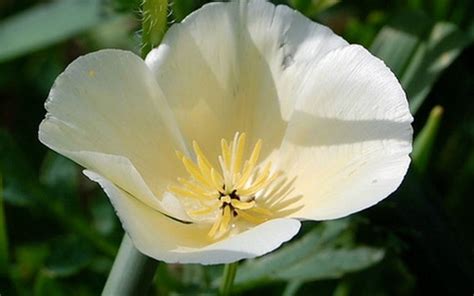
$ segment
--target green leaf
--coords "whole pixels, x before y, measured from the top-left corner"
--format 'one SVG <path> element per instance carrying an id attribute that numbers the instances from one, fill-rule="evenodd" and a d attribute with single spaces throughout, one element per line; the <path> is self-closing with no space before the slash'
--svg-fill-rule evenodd
<path id="1" fill-rule="evenodd" d="M 399 79 L 404 71 L 417 47 L 420 42 L 428 32 L 432 24 L 430 20 L 423 14 L 418 12 L 411 12 L 396 16 L 390 23 L 382 28 L 374 40 L 370 48 L 370 51 L 384 61 Z"/>
<path id="2" fill-rule="evenodd" d="M 449 23 L 439 22 L 434 25 L 428 37 L 420 43 L 401 79 L 401 82 L 405 89 L 409 100 L 412 113 L 416 112 L 422 104 L 429 93 L 434 83 L 442 72 L 450 65 L 466 46 L 473 41 L 468 35 L 462 32 L 453 24 Z"/>
<path id="3" fill-rule="evenodd" d="M 59 0 L 51 3 L 39 5 L 6 19 L 0 23 L 0 57 L 0 62 L 16 57 L 64 40 L 93 27 L 106 19 L 101 9 L 101 4 L 99 0 Z"/>
<path id="4" fill-rule="evenodd" d="M 116 249 L 115 245 L 101 235 L 91 227 L 91 225 L 75 212 L 68 211 L 65 206 L 65 199 L 59 199 L 55 198 L 53 190 L 39 183 L 32 169 L 28 164 L 25 157 L 20 148 L 14 141 L 7 132 L 0 130 L 0 171 L 4 172 L 4 197 L 7 202 L 14 205 L 32 206 L 34 208 L 38 209 L 54 218 L 61 226 L 79 235 L 88 240 L 94 245 L 103 253 L 113 257 L 116 253 Z M 60 180 L 66 176 L 71 172 L 69 160 L 62 159 L 58 159 L 45 166 L 57 167 L 59 166 L 70 167 L 61 173 L 55 173 L 51 172 L 43 175 L 43 180 L 50 185 L 55 184 L 59 186 L 58 179 Z"/>
<path id="5" fill-rule="evenodd" d="M 297 279 L 302 281 L 306 281 L 326 279 L 334 279 L 339 278 L 345 274 L 366 268 L 378 262 L 383 258 L 384 252 L 380 249 L 365 247 L 358 247 L 351 249 L 336 249 L 322 250 L 303 260 L 297 263 L 282 269 L 275 274 L 273 278 L 284 280 L 292 280 Z"/>
<path id="6" fill-rule="evenodd" d="M 48 246 L 43 243 L 39 244 L 23 245 L 16 247 L 15 252 L 15 260 L 16 264 L 13 273 L 19 278 L 24 281 L 26 281 L 34 277 L 34 276 L 39 270 L 43 265 L 46 258 L 49 252 Z"/>
<path id="7" fill-rule="evenodd" d="M 69 198 L 76 193 L 78 185 L 79 170 L 77 165 L 70 160 L 52 151 L 49 150 L 44 160 L 40 176 L 40 182 L 54 191 L 55 193 Z"/>
<path id="8" fill-rule="evenodd" d="M 5 216 L 3 198 L 3 186 L 2 173 L 0 170 L 0 275 L 4 275 L 7 274 L 9 261 L 8 250 L 8 243 L 7 230 Z"/>
<path id="9" fill-rule="evenodd" d="M 348 220 L 336 220 L 320 224 L 300 239 L 283 247 L 279 250 L 264 257 L 248 261 L 239 268 L 235 281 L 235 290 L 239 291 L 246 290 L 261 283 L 276 281 L 303 282 L 315 280 L 340 278 L 344 274 L 366 268 L 380 261 L 384 254 L 382 250 L 368 247 L 351 247 L 346 242 L 342 248 L 339 244 L 344 241 L 338 240 L 348 228 Z"/>
<path id="10" fill-rule="evenodd" d="M 406 256 L 415 256 L 410 261 L 416 268 L 416 274 L 428 274 L 434 287 L 444 294 L 461 295 L 470 291 L 474 276 L 471 250 L 465 244 L 465 240 L 458 232 L 454 230 L 445 208 L 440 208 L 437 201 L 442 200 L 439 190 L 430 184 L 428 178 L 420 178 L 415 170 L 409 170 L 402 184 L 387 201 L 390 205 L 390 211 L 382 212 L 385 217 L 391 217 L 385 224 L 392 225 L 396 220 L 396 227 L 392 228 L 403 240 L 410 249 L 403 250 Z M 456 175 L 454 179 L 458 178 L 457 173 L 450 172 Z M 466 206 L 465 197 L 463 205 Z"/>
<path id="11" fill-rule="evenodd" d="M 64 277 L 74 275 L 80 271 L 92 261 L 93 251 L 89 245 L 76 236 L 72 236 L 55 240 L 51 243 L 51 252 L 46 260 L 45 267 L 48 274 L 57 277 Z"/>
<path id="12" fill-rule="evenodd" d="M 30 194 L 29 186 L 20 180 L 13 178 L 10 176 L 5 176 L 4 189 L 3 188 L 4 201 L 11 205 L 20 206 L 32 206 L 34 197 Z"/>
<path id="13" fill-rule="evenodd" d="M 298 290 L 299 290 L 304 283 L 303 281 L 297 279 L 289 281 L 285 288 L 285 289 L 282 294 L 284 296 L 290 296 L 297 295 Z"/>
<path id="14" fill-rule="evenodd" d="M 392 70 L 399 79 L 409 98 L 411 113 L 416 113 L 428 94 L 437 78 L 454 60 L 467 45 L 472 42 L 473 37 L 462 32 L 453 24 L 442 22 L 434 23 L 422 13 L 414 12 L 400 15 L 380 31 L 370 48 L 371 52 L 383 60 Z"/>
<path id="15" fill-rule="evenodd" d="M 64 289 L 63 288 L 61 284 L 55 280 L 54 276 L 45 271 L 41 271 L 38 275 L 35 282 L 34 287 L 34 295 L 39 296 L 58 296 L 65 295 Z"/>
<path id="16" fill-rule="evenodd" d="M 416 138 L 414 142 L 412 155 L 413 165 L 420 174 L 425 173 L 429 163 L 430 157 L 433 151 L 433 147 L 437 136 L 443 113 L 443 108 L 440 106 L 435 106 L 431 111 L 428 119 L 425 125 Z"/>
<path id="17" fill-rule="evenodd" d="M 3 195 L 4 201 L 10 204 L 18 206 L 24 206 L 31 205 L 33 198 L 30 193 L 31 189 L 31 180 L 35 179 L 34 173 L 31 167 L 27 162 L 27 159 L 21 151 L 20 147 L 16 144 L 14 140 L 8 132 L 0 130 L 0 172 L 2 172 L 3 182 Z"/>
<path id="18" fill-rule="evenodd" d="M 307 260 L 324 249 L 325 245 L 335 240 L 344 230 L 348 228 L 348 224 L 347 220 L 339 220 L 335 221 L 321 223 L 320 225 L 300 239 L 283 247 L 279 250 L 264 257 L 253 260 L 249 260 L 239 268 L 234 284 L 242 289 L 249 287 L 261 281 L 279 279 L 281 276 L 280 272 L 303 261 Z"/>
<path id="19" fill-rule="evenodd" d="M 91 201 L 91 205 L 92 223 L 97 231 L 103 235 L 111 235 L 118 227 L 118 219 L 116 214 L 109 200 L 103 192 L 99 191 L 97 195 Z"/>
<path id="20" fill-rule="evenodd" d="M 91 225 L 75 212 L 71 212 L 66 209 L 64 200 L 53 198 L 55 193 L 51 197 L 51 190 L 40 184 L 32 169 L 28 164 L 25 157 L 20 148 L 13 140 L 7 132 L 0 130 L 0 171 L 5 172 L 4 178 L 5 188 L 3 193 L 6 201 L 14 205 L 26 205 L 38 208 L 46 214 L 51 215 L 60 225 L 69 230 L 80 235 L 91 242 L 103 253 L 113 257 L 116 253 L 116 249 L 115 245 L 101 235 L 91 227 Z M 53 181 L 52 175 L 48 174 L 48 183 Z"/>

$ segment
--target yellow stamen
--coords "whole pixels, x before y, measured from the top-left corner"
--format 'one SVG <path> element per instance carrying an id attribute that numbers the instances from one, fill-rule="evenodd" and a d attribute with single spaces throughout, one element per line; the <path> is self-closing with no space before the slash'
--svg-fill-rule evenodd
<path id="1" fill-rule="evenodd" d="M 185 167 L 188 172 L 196 181 L 200 181 L 203 184 L 208 186 L 212 186 L 207 179 L 203 177 L 199 170 L 196 166 L 191 160 L 186 157 L 184 157 L 183 156 L 182 161 Z"/>
<path id="2" fill-rule="evenodd" d="M 216 192 L 207 190 L 199 185 L 187 180 L 180 178 L 178 178 L 178 182 L 179 182 L 186 187 L 190 191 L 198 194 L 203 196 L 207 196 L 211 198 L 215 198 L 216 196 Z"/>
<path id="3" fill-rule="evenodd" d="M 232 200 L 232 206 L 236 208 L 236 209 L 243 210 L 247 210 L 253 208 L 255 205 L 255 201 L 245 202 L 244 202 L 237 200 Z"/>
<path id="4" fill-rule="evenodd" d="M 248 213 L 249 212 L 241 211 L 239 214 L 239 216 L 243 218 L 245 220 L 252 223 L 259 224 L 266 221 L 266 219 L 265 218 L 257 217 Z"/>
<path id="5" fill-rule="evenodd" d="M 220 227 L 219 228 L 219 232 L 224 232 L 227 230 L 232 217 L 232 211 L 230 207 L 229 206 L 225 206 L 223 210 L 222 218 Z"/>
<path id="6" fill-rule="evenodd" d="M 242 176 L 239 181 L 236 185 L 236 189 L 238 189 L 245 185 L 251 176 L 258 160 L 261 149 L 262 141 L 258 140 L 253 150 L 249 159 L 245 164 L 243 169 Z"/>
<path id="7" fill-rule="evenodd" d="M 219 215 L 219 216 L 212 226 L 209 232 L 208 231 L 208 236 L 212 238 L 216 236 L 217 230 L 218 230 L 222 220 L 223 215 Z"/>
<path id="8" fill-rule="evenodd" d="M 271 173 L 271 162 L 266 163 L 263 167 L 257 163 L 262 149 L 262 140 L 258 140 L 251 151 L 248 160 L 244 162 L 244 158 L 247 137 L 245 133 L 236 133 L 232 141 L 228 142 L 224 139 L 220 140 L 221 155 L 217 157 L 220 168 L 220 172 L 215 168 L 205 155 L 195 140 L 192 144 L 196 161 L 193 161 L 187 156 L 180 152 L 175 152 L 190 175 L 189 179 L 178 178 L 179 186 L 169 186 L 169 190 L 179 196 L 195 199 L 201 208 L 196 209 L 195 205 L 188 213 L 194 217 L 202 216 L 205 221 L 216 214 L 217 216 L 209 230 L 208 235 L 213 238 L 217 239 L 229 233 L 229 229 L 233 219 L 240 217 L 247 222 L 255 224 L 262 223 L 271 218 L 274 213 L 257 202 L 256 196 L 264 194 L 271 188 L 271 184 L 278 175 Z"/>
<path id="9" fill-rule="evenodd" d="M 197 210 L 190 211 L 190 215 L 191 214 L 195 216 L 202 215 L 207 215 L 213 212 L 215 209 L 211 207 L 207 207 L 209 208 L 205 208 Z"/>
<path id="10" fill-rule="evenodd" d="M 249 210 L 253 211 L 256 212 L 256 213 L 268 216 L 272 216 L 273 213 L 269 210 L 265 208 L 259 207 L 254 207 Z"/>
<path id="11" fill-rule="evenodd" d="M 265 186 L 266 186 L 270 176 L 271 163 L 269 161 L 265 167 L 262 172 L 253 183 L 251 186 L 245 189 L 239 190 L 239 194 L 246 195 L 252 195 L 254 194 Z"/>
<path id="12" fill-rule="evenodd" d="M 201 157 L 203 161 L 207 167 L 212 168 L 212 166 L 211 164 L 205 156 L 205 155 L 202 151 L 200 147 L 196 141 L 193 141 L 193 148 L 195 152 L 196 156 Z"/>
<path id="13" fill-rule="evenodd" d="M 234 175 L 239 173 L 241 166 L 242 159 L 244 151 L 246 140 L 246 135 L 247 134 L 243 133 L 238 138 L 238 133 L 236 133 L 236 138 L 235 138 L 233 143 L 232 160 L 231 171 Z"/>
<path id="14" fill-rule="evenodd" d="M 214 185 L 217 189 L 218 191 L 222 190 L 223 179 L 221 175 L 213 168 L 211 168 L 211 179 Z"/>
<path id="15" fill-rule="evenodd" d="M 231 152 L 228 144 L 226 140 L 225 139 L 221 139 L 221 143 L 222 157 L 224 161 L 225 168 L 222 168 L 227 170 L 230 166 Z"/>
<path id="16" fill-rule="evenodd" d="M 171 192 L 177 194 L 175 195 L 193 198 L 200 200 L 209 200 L 209 198 L 208 196 L 204 196 L 192 191 L 179 187 L 171 185 L 168 188 Z"/>

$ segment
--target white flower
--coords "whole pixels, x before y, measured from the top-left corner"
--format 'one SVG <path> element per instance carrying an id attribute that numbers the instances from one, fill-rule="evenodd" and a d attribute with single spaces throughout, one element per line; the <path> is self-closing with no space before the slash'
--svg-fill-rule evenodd
<path id="1" fill-rule="evenodd" d="M 144 61 L 132 53 L 118 50 L 103 50 L 78 58 L 57 79 L 46 102 L 47 116 L 40 126 L 39 137 L 44 144 L 85 167 L 84 173 L 103 187 L 136 247 L 146 255 L 168 262 L 215 264 L 258 256 L 273 250 L 299 232 L 300 220 L 322 220 L 343 217 L 373 205 L 386 197 L 398 187 L 409 166 L 412 134 L 412 120 L 405 95 L 398 81 L 384 63 L 360 46 L 349 44 L 326 27 L 311 21 L 286 6 L 276 6 L 263 1 L 208 4 L 190 15 L 181 23 L 171 27 L 160 46 L 152 51 Z"/>

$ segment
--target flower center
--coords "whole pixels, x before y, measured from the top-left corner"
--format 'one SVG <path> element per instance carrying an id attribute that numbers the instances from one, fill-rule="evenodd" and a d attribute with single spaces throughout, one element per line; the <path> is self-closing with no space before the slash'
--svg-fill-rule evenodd
<path id="1" fill-rule="evenodd" d="M 277 178 L 279 174 L 271 174 L 271 162 L 260 168 L 258 162 L 262 145 L 262 140 L 258 140 L 254 146 L 247 161 L 243 161 L 246 144 L 246 133 L 236 133 L 233 140 L 229 144 L 225 139 L 221 139 L 221 154 L 218 158 L 220 170 L 216 169 L 206 157 L 197 143 L 193 140 L 193 147 L 196 158 L 195 162 L 178 151 L 177 155 L 190 175 L 188 179 L 178 178 L 179 186 L 169 186 L 169 190 L 179 196 L 196 200 L 199 208 L 188 211 L 189 216 L 211 216 L 214 221 L 208 233 L 209 237 L 216 238 L 220 237 L 228 232 L 234 220 L 242 219 L 249 223 L 258 224 L 268 220 L 272 215 L 272 211 L 258 204 L 257 194 L 266 188 Z"/>

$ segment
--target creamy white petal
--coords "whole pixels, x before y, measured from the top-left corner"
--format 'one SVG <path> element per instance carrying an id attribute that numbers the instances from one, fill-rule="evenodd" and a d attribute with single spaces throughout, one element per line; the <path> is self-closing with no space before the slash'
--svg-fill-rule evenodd
<path id="1" fill-rule="evenodd" d="M 160 89 L 146 64 L 137 56 L 130 52 L 115 50 L 102 50 L 79 58 L 72 63 L 68 67 L 55 81 L 45 106 L 48 112 L 40 127 L 39 138 L 45 145 L 58 152 L 69 157 L 85 167 L 98 171 L 125 190 L 150 203 L 156 198 L 160 199 L 170 181 L 185 173 L 182 166 L 174 155 L 175 149 L 185 150 L 181 135 L 175 123 L 174 117 L 165 100 Z"/>
<path id="2" fill-rule="evenodd" d="M 296 178 L 295 187 L 303 196 L 304 207 L 292 216 L 318 220 L 342 217 L 371 206 L 389 195 L 399 186 L 409 166 L 412 137 L 412 119 L 404 92 L 396 78 L 384 63 L 359 46 L 353 45 L 330 52 L 312 69 L 297 101 L 280 154 L 280 168 Z"/>
<path id="3" fill-rule="evenodd" d="M 208 229 L 196 224 L 184 224 L 168 218 L 142 203 L 101 176 L 91 171 L 83 171 L 89 178 L 102 186 L 115 208 L 124 228 L 137 248 L 143 253 L 156 259 L 170 263 L 189 263 L 216 264 L 232 262 L 246 258 L 251 258 L 265 254 L 277 248 L 284 242 L 292 238 L 298 231 L 300 227 L 300 222 L 293 219 L 277 219 L 269 221 L 242 233 L 216 243 L 209 242 L 207 234 Z"/>
<path id="4" fill-rule="evenodd" d="M 264 155 L 279 146 L 293 109 L 295 99 L 305 80 L 308 63 L 315 64 L 330 51 L 348 44 L 326 27 L 313 22 L 299 13 L 285 6 L 275 6 L 270 3 L 257 0 L 207 4 L 187 17 L 181 24 L 173 25 L 166 35 L 161 45 L 147 56 L 146 61 L 154 73 L 172 109 L 176 112 L 180 127 L 185 137 L 197 140 L 208 155 L 218 155 L 220 138 L 231 138 L 236 131 L 247 132 L 251 143 L 258 138 L 264 139 Z"/>

